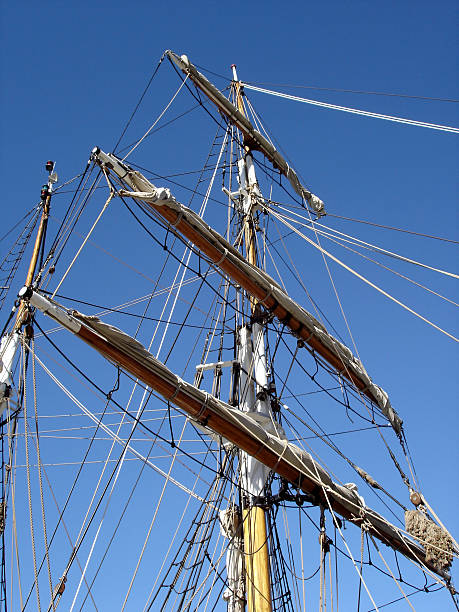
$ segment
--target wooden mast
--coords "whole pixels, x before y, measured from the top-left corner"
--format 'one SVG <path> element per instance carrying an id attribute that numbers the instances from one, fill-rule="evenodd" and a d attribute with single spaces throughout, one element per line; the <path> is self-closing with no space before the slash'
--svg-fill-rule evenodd
<path id="1" fill-rule="evenodd" d="M 244 553 L 246 575 L 245 580 L 248 612 L 272 612 L 271 587 L 265 510 L 261 506 L 255 505 L 249 500 L 248 505 L 243 508 L 242 515 L 243 521 Z M 244 211 L 244 232 L 246 251 L 246 259 L 251 265 L 256 266 L 256 245 L 254 233 L 253 213 L 253 195 L 250 191 L 250 184 L 247 176 L 247 188 L 249 192 L 249 208 Z M 240 113 L 246 117 L 242 99 L 242 89 L 238 79 L 235 65 L 232 66 L 237 107 Z M 251 314 L 255 315 L 257 311 L 257 300 L 250 295 Z M 249 145 L 244 146 L 246 158 L 251 156 L 251 151 Z"/>
<path id="2" fill-rule="evenodd" d="M 52 192 L 52 186 L 56 179 L 52 174 L 55 164 L 51 161 L 47 161 L 46 165 L 46 169 L 49 173 L 48 183 L 41 188 L 41 200 L 42 212 L 39 226 L 35 241 L 33 250 L 25 282 L 25 287 L 31 287 L 34 278 L 39 255 L 42 246 L 42 242 L 44 237 L 49 216 L 50 204 Z M 26 319 L 26 305 L 22 301 L 18 309 L 14 330 L 18 331 Z"/>
<path id="3" fill-rule="evenodd" d="M 57 180 L 56 176 L 52 174 L 55 163 L 47 160 L 46 169 L 49 173 L 47 184 L 43 185 L 41 192 L 41 202 L 42 210 L 39 227 L 37 233 L 31 258 L 26 277 L 25 286 L 31 289 L 37 265 L 38 259 L 45 235 L 49 213 L 52 190 L 52 185 Z M 0 371 L 4 370 L 0 382 L 10 388 L 9 372 L 12 372 L 12 366 L 19 342 L 19 333 L 21 326 L 28 321 L 29 313 L 29 305 L 21 300 L 17 312 L 13 331 L 8 339 L 8 333 L 4 338 L 0 338 L 3 347 L 3 339 L 7 338 L 5 346 L 5 350 L 9 342 L 12 343 L 6 363 L 0 364 Z M 5 525 L 7 504 L 7 498 L 3 497 L 0 504 L 0 519 Z M 5 395 L 4 390 L 0 398 L 0 415 L 6 406 L 5 399 L 10 395 Z M 11 472 L 9 469 L 6 473 L 5 484 L 10 480 Z M 16 432 L 17 422 L 17 418 L 15 418 L 13 424 L 13 432 Z M 26 342 L 29 343 L 30 337 L 26 332 Z M 3 351 L 0 357 L 5 358 Z"/>

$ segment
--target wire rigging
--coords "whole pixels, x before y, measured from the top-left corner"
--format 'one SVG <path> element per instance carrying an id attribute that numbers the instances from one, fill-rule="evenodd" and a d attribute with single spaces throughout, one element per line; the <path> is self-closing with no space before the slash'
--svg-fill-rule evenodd
<path id="1" fill-rule="evenodd" d="M 459 103 L 459 99 L 440 97 L 421 96 L 398 93 L 371 91 L 347 89 L 331 88 L 317 86 L 297 84 L 284 84 L 265 82 L 247 81 L 246 84 L 256 86 L 286 87 L 308 89 L 333 92 L 344 93 L 363 94 L 368 95 L 385 96 L 420 100 Z"/>
<path id="2" fill-rule="evenodd" d="M 459 134 L 459 128 L 451 126 L 442 125 L 413 120 L 411 119 L 393 116 L 347 107 L 341 106 L 300 97 L 258 87 L 244 83 L 244 85 L 247 89 L 279 97 L 286 99 L 329 109 L 337 110 L 362 116 L 379 119 L 409 125 L 421 127 L 457 134 Z"/>
<path id="3" fill-rule="evenodd" d="M 156 75 L 163 61 L 165 56 L 165 51 L 161 57 L 151 76 L 138 101 L 123 129 L 113 149 L 115 153 L 121 141 L 130 125 L 142 102 Z"/>
<path id="4" fill-rule="evenodd" d="M 344 220 L 368 225 L 380 228 L 409 234 L 413 235 L 432 239 L 450 243 L 455 244 L 459 244 L 459 241 L 454 240 L 443 237 L 440 237 L 429 234 L 414 231 L 376 223 L 366 220 L 357 219 L 335 214 L 327 212 L 327 216 Z"/>

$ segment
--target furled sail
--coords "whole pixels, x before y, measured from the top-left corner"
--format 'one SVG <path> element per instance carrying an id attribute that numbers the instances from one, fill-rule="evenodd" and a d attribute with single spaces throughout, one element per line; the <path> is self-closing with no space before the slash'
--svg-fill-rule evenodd
<path id="1" fill-rule="evenodd" d="M 334 512 L 357 524 L 364 522 L 372 535 L 409 558 L 425 565 L 443 577 L 447 577 L 446 567 L 440 567 L 428 561 L 423 549 L 380 515 L 363 504 L 361 498 L 350 488 L 335 483 L 327 472 L 305 451 L 281 437 L 270 433 L 249 414 L 236 409 L 181 379 L 145 349 L 143 345 L 120 330 L 102 322 L 95 317 L 67 310 L 59 304 L 24 286 L 19 295 L 22 299 L 49 316 L 79 337 L 112 362 L 122 367 L 159 393 L 167 400 L 182 409 L 190 416 L 233 444 L 251 455 L 292 484 L 310 495 L 313 502 L 327 506 Z"/>
<path id="2" fill-rule="evenodd" d="M 258 132 L 250 122 L 212 83 L 191 64 L 185 55 L 180 57 L 171 51 L 167 51 L 167 56 L 172 61 L 202 90 L 217 107 L 243 134 L 245 143 L 252 149 L 258 150 L 266 156 L 277 170 L 287 178 L 297 194 L 306 201 L 314 212 L 320 215 L 325 215 L 324 202 L 302 185 L 296 173 L 267 139 Z"/>
<path id="3" fill-rule="evenodd" d="M 387 393 L 372 381 L 360 360 L 353 355 L 349 348 L 328 333 L 324 326 L 311 314 L 289 297 L 267 273 L 246 261 L 243 255 L 193 211 L 176 201 L 168 189 L 157 188 L 139 172 L 132 169 L 112 154 L 106 154 L 96 147 L 93 152 L 93 159 L 102 166 L 114 172 L 133 191 L 120 191 L 120 194 L 140 199 L 148 203 L 178 231 L 195 244 L 219 268 L 239 284 L 263 306 L 272 313 L 323 358 L 334 367 L 337 372 L 352 381 L 359 391 L 377 404 L 397 434 L 401 434 L 402 421 L 391 405 Z"/>

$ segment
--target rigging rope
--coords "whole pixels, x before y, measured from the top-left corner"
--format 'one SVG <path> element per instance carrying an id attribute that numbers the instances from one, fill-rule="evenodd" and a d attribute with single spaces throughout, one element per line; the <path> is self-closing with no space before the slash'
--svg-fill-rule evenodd
<path id="1" fill-rule="evenodd" d="M 134 117 L 142 102 L 147 92 L 159 69 L 164 59 L 166 53 L 164 52 L 161 57 L 146 86 L 139 99 L 136 105 L 118 139 L 113 150 L 114 154 L 117 148 L 121 141 Z"/>
<path id="2" fill-rule="evenodd" d="M 322 231 L 325 236 L 327 234 L 322 230 L 315 230 L 315 226 L 322 228 L 340 236 L 350 239 L 359 244 L 370 248 L 375 251 L 414 265 L 416 265 L 442 274 L 454 278 L 459 279 L 459 275 L 445 270 L 436 268 L 423 263 L 401 255 L 355 237 L 347 234 L 316 221 L 310 221 L 311 225 L 291 218 L 285 215 L 285 218 L 297 223 L 304 227 L 318 232 Z M 283 206 L 278 206 L 282 210 L 288 212 L 292 215 L 301 219 L 306 219 L 304 216 L 289 210 Z"/>
<path id="3" fill-rule="evenodd" d="M 36 207 L 38 206 L 35 206 L 30 210 L 12 227 L 2 236 L 0 238 L 0 242 L 1 242 L 8 236 L 28 217 L 35 211 L 38 216 L 39 210 L 40 209 Z"/>
<path id="4" fill-rule="evenodd" d="M 36 360 L 48 375 L 55 383 L 69 398 L 79 408 L 92 420 L 97 424 L 114 440 L 123 446 L 125 442 L 98 419 L 60 382 L 36 355 Z M 168 476 L 163 470 L 152 463 L 132 447 L 128 444 L 127 449 L 139 459 L 147 464 L 157 472 L 164 477 Z M 193 492 L 180 482 L 170 478 L 171 482 L 190 495 L 191 495 L 200 501 L 204 501 L 201 497 Z"/>
<path id="5" fill-rule="evenodd" d="M 54 291 L 52 297 L 53 298 L 61 286 L 74 264 L 88 240 L 96 226 L 115 194 L 113 191 L 111 191 L 102 209 L 78 250 L 68 267 L 60 281 Z"/>
<path id="6" fill-rule="evenodd" d="M 121 161 L 125 161 L 130 154 L 135 150 L 154 128 L 164 115 L 167 111 L 185 84 L 188 78 L 188 75 L 183 81 L 169 102 L 154 122 L 148 129 L 145 133 L 136 143 L 126 154 Z"/>
<path id="7" fill-rule="evenodd" d="M 9 450 L 9 465 L 12 465 L 13 461 L 12 460 L 14 455 L 14 469 L 12 470 L 11 481 L 11 492 L 13 517 L 12 522 L 13 531 L 12 535 L 13 539 L 13 545 L 15 553 L 19 596 L 21 610 L 24 609 L 21 574 L 21 565 L 19 557 L 18 535 L 16 509 L 16 466 L 17 454 L 15 451 L 17 447 L 17 440 L 12 442 L 10 427 L 10 421 L 8 421 L 8 436 L 10 449 Z M 13 568 L 13 564 L 12 562 L 11 573 L 11 581 L 12 583 Z M 17 418 L 14 421 L 14 428 L 17 428 Z"/>
<path id="8" fill-rule="evenodd" d="M 246 84 L 257 86 L 267 85 L 271 87 L 287 87 L 309 89 L 342 93 L 347 93 L 384 96 L 404 98 L 446 102 L 459 103 L 458 99 L 435 97 L 420 96 L 387 92 L 383 92 L 359 90 L 345 89 L 303 85 L 291 84 L 284 84 L 265 82 L 257 82 L 251 81 Z M 208 70 L 206 70 L 212 74 L 216 74 Z M 221 75 L 215 75 L 223 78 Z"/>
<path id="9" fill-rule="evenodd" d="M 315 248 L 347 270 L 352 274 L 367 284 L 375 289 L 386 297 L 439 331 L 459 343 L 459 339 L 420 314 L 384 290 L 350 267 L 317 244 L 298 230 L 281 216 L 271 209 L 270 213 L 280 220 L 283 223 Z"/>
<path id="10" fill-rule="evenodd" d="M 0 263 L 0 308 L 2 308 L 15 277 L 16 273 L 33 232 L 39 219 L 41 208 L 39 207 L 35 209 L 35 213 L 29 220 L 11 247 L 6 255 Z M 30 212 L 26 217 L 31 214 Z"/>
<path id="11" fill-rule="evenodd" d="M 154 525 L 156 521 L 159 509 L 165 493 L 167 485 L 171 476 L 172 470 L 175 464 L 175 460 L 179 449 L 176 448 L 173 456 L 158 499 L 153 516 L 148 529 L 138 560 L 130 581 L 120 612 L 123 612 L 125 608 L 135 580 L 142 560 Z M 187 423 L 187 421 L 185 421 L 182 428 L 178 445 L 181 443 Z"/>
<path id="12" fill-rule="evenodd" d="M 454 240 L 414 231 L 390 226 L 379 224 L 365 220 L 357 219 L 331 213 L 327 211 L 327 216 L 344 220 L 368 225 L 380 228 L 409 234 L 417 236 L 424 237 L 441 241 L 448 242 L 455 244 L 459 244 L 459 241 Z"/>
<path id="13" fill-rule="evenodd" d="M 450 303 L 455 306 L 459 306 L 459 304 L 456 302 L 420 283 L 407 276 L 402 274 L 395 270 L 365 255 L 359 251 L 345 245 L 344 242 L 355 244 L 354 242 L 343 239 L 338 239 L 332 238 L 333 234 L 319 230 L 316 230 L 318 234 L 327 238 L 333 242 L 371 262 L 384 269 L 389 271 L 394 274 L 436 296 Z M 364 249 L 369 247 L 360 247 Z M 305 224 L 304 227 L 308 227 Z M 367 250 L 373 250 L 372 248 Z"/>
<path id="14" fill-rule="evenodd" d="M 29 437 L 28 428 L 26 375 L 26 354 L 26 341 L 24 336 L 22 336 L 22 365 L 23 387 L 24 391 L 23 400 L 24 428 L 26 464 L 27 484 L 29 511 L 30 531 L 32 549 L 33 567 L 38 610 L 40 612 L 41 608 L 39 589 L 36 553 L 35 538 L 33 518 L 31 483 L 29 453 Z"/>
<path id="15" fill-rule="evenodd" d="M 385 566 L 389 572 L 396 584 L 402 594 L 403 598 L 406 600 L 413 612 L 415 612 L 415 609 L 411 603 L 407 598 L 406 594 L 405 593 L 400 585 L 400 581 L 396 579 L 392 571 L 382 555 L 376 542 L 370 532 L 369 537 L 371 538 L 372 542 L 376 549 Z"/>
<path id="16" fill-rule="evenodd" d="M 32 374 L 33 382 L 34 404 L 35 428 L 36 439 L 37 465 L 42 519 L 43 529 L 43 537 L 45 549 L 45 554 L 47 566 L 51 600 L 53 612 L 55 609 L 55 598 L 53 593 L 53 589 L 48 540 L 46 524 L 45 509 L 42 476 L 42 466 L 38 426 L 38 416 L 36 378 L 35 349 L 35 342 L 33 337 L 31 342 L 32 364 Z"/>
<path id="17" fill-rule="evenodd" d="M 439 293 L 403 274 L 365 255 L 359 251 L 353 249 L 345 244 L 344 243 L 354 244 L 355 245 L 368 250 L 375 250 L 376 253 L 379 250 L 371 248 L 371 246 L 364 246 L 357 244 L 352 240 L 347 240 L 343 238 L 331 237 L 334 235 L 327 232 L 323 231 L 304 223 L 291 219 L 293 221 L 317 234 L 327 238 L 333 242 L 371 262 L 382 268 L 387 270 L 403 279 L 448 302 L 455 306 L 459 306 L 455 301 Z M 302 284 L 301 279 L 297 276 L 297 280 Z M 407 260 L 404 258 L 396 257 L 398 259 Z M 287 220 L 289 217 L 285 215 Z M 329 228 L 334 232 L 333 228 Z M 344 342 L 341 337 L 339 338 Z M 434 269 L 436 271 L 440 270 Z"/>
<path id="18" fill-rule="evenodd" d="M 421 127 L 459 134 L 459 128 L 413 120 L 405 118 L 387 115 L 341 106 L 331 104 L 314 100 L 291 95 L 266 89 L 243 83 L 244 87 L 251 90 L 287 99 L 330 109 L 338 110 L 363 116 L 381 119 L 394 122 Z"/>

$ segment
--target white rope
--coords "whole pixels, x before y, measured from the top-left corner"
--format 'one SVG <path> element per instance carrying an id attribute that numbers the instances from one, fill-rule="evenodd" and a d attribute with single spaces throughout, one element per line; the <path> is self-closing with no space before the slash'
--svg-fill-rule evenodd
<path id="1" fill-rule="evenodd" d="M 120 438 L 125 443 L 119 463 L 116 467 L 116 474 L 111 486 L 110 492 L 103 511 L 97 530 L 93 539 L 87 559 L 71 605 L 70 612 L 72 612 L 74 608 L 83 580 L 86 580 L 85 575 L 93 553 L 97 541 L 107 514 L 108 508 L 126 455 L 128 443 L 133 440 L 129 436 L 126 441 Z M 77 537 L 77 542 L 80 542 L 80 537 L 96 495 L 104 475 L 107 468 L 115 446 L 116 440 L 113 436 L 110 449 L 106 458 L 91 500 Z M 116 431 L 116 436 L 118 438 L 122 427 L 125 423 L 126 417 L 126 413 L 124 413 Z M 107 399 L 106 407 L 110 400 Z M 130 405 L 130 399 L 128 405 Z"/>
<path id="2" fill-rule="evenodd" d="M 172 470 L 175 465 L 175 460 L 177 456 L 179 448 L 178 448 L 181 443 L 188 421 L 185 421 L 182 428 L 181 434 L 171 461 L 167 475 L 157 502 L 155 510 L 146 535 L 144 541 L 143 545 L 126 594 L 122 605 L 121 612 L 124 611 L 135 580 L 141 563 L 154 525 L 156 521 L 160 506 L 163 500 L 167 485 L 171 476 Z"/>
<path id="3" fill-rule="evenodd" d="M 436 268 L 415 260 L 409 258 L 388 250 L 373 244 L 369 243 L 325 225 L 317 222 L 311 222 L 312 225 L 298 221 L 296 222 L 307 228 L 312 230 L 316 226 L 323 228 L 338 235 L 343 236 L 359 244 L 364 245 L 374 250 L 390 256 L 405 262 L 413 264 L 451 277 L 459 279 L 459 275 L 445 270 Z M 303 216 L 294 212 L 283 206 L 279 206 L 279 209 L 287 211 L 292 215 L 299 217 L 301 219 L 307 219 Z M 295 221 L 295 220 L 285 214 L 285 218 Z M 324 236 L 328 234 L 323 231 Z"/>
<path id="4" fill-rule="evenodd" d="M 41 463 L 41 467 L 57 467 L 81 465 L 81 461 L 76 461 L 72 462 Z M 183 453 L 178 453 L 177 456 L 184 456 L 191 457 L 189 456 L 216 455 L 218 451 L 213 449 L 208 451 L 191 452 Z M 105 458 L 100 460 L 86 460 L 84 465 L 92 465 L 106 463 Z M 149 460 L 164 459 L 169 459 L 171 455 L 149 455 Z M 137 457 L 124 458 L 124 462 L 140 461 Z M 18 470 L 27 466 L 24 464 L 17 464 L 14 469 Z M 119 459 L 109 459 L 107 463 L 115 463 L 119 461 Z M 37 464 L 31 464 L 31 467 L 37 467 Z M 110 440 L 107 438 L 103 440 Z"/>
<path id="5" fill-rule="evenodd" d="M 200 595 L 199 600 L 196 605 L 195 610 L 200 609 L 200 603 L 203 597 L 202 592 L 208 579 L 211 574 L 215 575 L 219 573 L 218 568 L 227 550 L 227 546 L 224 542 L 222 546 L 222 550 L 218 557 L 215 559 L 219 545 L 219 541 L 221 537 L 219 533 L 211 559 L 209 556 L 209 568 L 206 574 L 199 584 L 196 584 L 191 596 L 183 601 L 183 610 L 187 609 L 191 609 L 191 604 L 198 594 Z M 225 479 L 221 478 L 216 478 L 212 493 L 214 499 L 216 500 L 225 486 Z M 210 514 L 211 508 L 207 506 L 200 528 L 197 534 L 197 538 L 202 538 L 203 530 L 203 526 L 213 518 Z M 196 550 L 194 556 L 190 561 L 190 565 L 196 563 L 198 559 L 199 550 Z M 185 574 L 183 573 L 181 584 L 178 586 L 176 600 L 180 591 L 184 584 Z"/>
<path id="6" fill-rule="evenodd" d="M 112 314 L 117 314 L 118 311 L 122 311 L 130 306 L 133 306 L 152 299 L 153 298 L 175 290 L 180 287 L 180 283 L 177 283 L 166 288 L 159 289 L 152 294 L 150 293 L 121 304 L 112 306 L 111 308 L 99 311 L 93 314 L 99 318 Z M 197 281 L 201 278 L 196 275 L 185 280 L 181 285 L 184 286 Z M 60 324 L 57 326 L 49 329 L 45 332 L 48 335 L 64 329 Z M 210 270 L 207 275 L 208 277 L 217 273 L 216 270 Z M 193 305 L 193 308 L 199 312 L 204 312 L 199 308 Z M 189 301 L 183 298 L 179 298 L 185 303 L 189 305 Z M 43 335 L 39 333 L 34 337 L 38 338 Z M 162 323 L 161 319 L 158 323 Z"/>
<path id="7" fill-rule="evenodd" d="M 21 568 L 22 564 L 19 556 L 18 533 L 17 525 L 18 525 L 16 510 L 16 482 L 17 450 L 18 438 L 13 439 L 12 435 L 11 426 L 12 419 L 8 418 L 7 424 L 8 434 L 8 447 L 9 465 L 13 466 L 11 473 L 11 488 L 12 510 L 13 517 L 12 522 L 11 551 L 11 565 L 10 584 L 13 585 L 13 556 L 15 557 L 16 565 L 18 592 L 19 590 L 20 610 L 24 609 L 21 574 Z M 13 587 L 11 590 L 11 601 L 13 604 Z M 17 420 L 14 420 L 14 430 L 17 426 Z"/>
<path id="8" fill-rule="evenodd" d="M 399 579 L 398 581 L 380 551 L 378 546 L 370 532 L 369 534 L 370 538 L 386 568 L 389 572 L 405 600 L 413 611 L 416 612 L 414 607 L 408 599 L 400 584 Z"/>
<path id="9" fill-rule="evenodd" d="M 31 345 L 32 361 L 33 393 L 34 411 L 36 429 L 36 436 L 35 438 L 37 458 L 37 466 L 41 507 L 43 531 L 43 536 L 50 591 L 51 600 L 51 604 L 53 611 L 56 609 L 53 592 L 53 587 L 50 562 L 47 530 L 46 523 L 46 518 L 42 476 L 42 466 L 38 428 L 38 411 L 35 358 L 35 341 L 32 337 Z"/>
<path id="10" fill-rule="evenodd" d="M 351 559 L 355 569 L 376 611 L 379 612 L 379 609 L 375 602 L 367 585 L 360 570 L 359 569 L 350 549 L 345 538 L 343 534 L 335 513 L 329 500 L 327 493 L 326 486 L 322 482 L 319 474 L 317 470 L 316 466 L 314 466 L 316 471 L 317 477 L 323 492 L 329 509 L 332 515 L 334 520 L 334 524 L 336 525 L 349 556 Z"/>
<path id="11" fill-rule="evenodd" d="M 455 548 L 458 553 L 459 551 L 459 547 L 458 543 L 445 526 L 432 508 L 428 503 L 424 496 L 422 496 L 422 503 L 424 504 L 440 526 L 446 533 L 451 539 Z M 447 552 L 440 549 L 438 549 L 443 551 L 441 552 Z"/>
<path id="12" fill-rule="evenodd" d="M 156 355 L 158 359 L 161 350 L 178 300 L 184 280 L 185 275 L 188 269 L 189 264 L 193 251 L 191 247 L 187 246 L 184 251 L 181 262 L 177 269 L 176 275 L 173 282 L 174 287 L 180 270 L 180 265 L 183 265 L 183 269 L 181 277 L 178 283 L 178 288 L 172 305 L 169 314 Z M 210 195 L 224 150 L 225 150 L 228 138 L 228 132 L 226 132 L 212 176 L 205 196 L 198 214 L 201 218 L 204 216 Z M 161 320 L 166 308 L 170 295 L 169 295 L 161 315 Z M 184 266 L 183 264 L 186 254 L 188 254 Z M 158 322 L 157 328 L 158 330 L 159 323 Z"/>
<path id="13" fill-rule="evenodd" d="M 373 250 L 367 247 L 359 245 L 352 241 L 337 237 L 330 233 L 319 230 L 316 230 L 318 234 L 328 239 L 332 242 L 352 252 L 386 270 L 401 278 L 422 289 L 432 294 L 457 307 L 459 307 L 459 303 L 437 292 L 392 268 L 383 264 L 375 259 L 367 256 L 359 250 L 349 247 L 344 243 L 352 244 L 357 247 L 371 250 Z"/>
<path id="14" fill-rule="evenodd" d="M 306 236 L 277 213 L 270 208 L 270 213 L 281 221 L 285 225 L 310 244 L 334 261 L 364 282 L 409 312 L 422 320 L 444 334 L 459 343 L 459 339 L 420 314 L 384 290 L 350 267 Z"/>
<path id="15" fill-rule="evenodd" d="M 126 443 L 115 434 L 98 419 L 64 386 L 35 354 L 35 358 L 40 365 L 55 383 L 67 396 L 78 407 L 92 420 L 102 429 L 114 440 L 124 447 Z M 155 471 L 167 479 L 167 473 L 150 461 L 135 449 L 129 445 L 127 445 L 127 449 L 136 457 L 144 462 Z M 201 502 L 206 503 L 204 499 L 184 485 L 170 476 L 169 480 L 184 492 L 192 496 Z"/>
<path id="16" fill-rule="evenodd" d="M 243 88 L 279 97 L 290 100 L 309 104 L 325 108 L 337 110 L 368 117 L 377 118 L 399 123 L 421 127 L 459 134 L 459 128 L 413 120 L 405 118 L 381 114 L 363 110 L 340 106 L 314 100 L 291 95 L 250 85 L 245 83 Z"/>
<path id="17" fill-rule="evenodd" d="M 60 507 L 55 494 L 43 463 L 41 464 L 43 471 L 44 475 L 55 506 L 58 514 L 61 518 L 61 520 L 68 542 L 71 551 L 73 551 L 75 548 L 63 515 Z M 94 608 L 97 612 L 97 607 L 90 587 L 85 578 L 85 584 L 86 588 L 94 606 Z M 75 560 L 79 568 L 80 572 L 82 572 L 82 568 L 79 560 L 78 555 L 75 555 Z M 57 594 L 59 597 L 59 604 L 61 595 Z M 65 574 L 59 579 L 62 580 Z M 81 465 L 81 460 L 80 462 L 76 465 Z"/>
<path id="18" fill-rule="evenodd" d="M 68 267 L 62 278 L 53 293 L 52 298 L 54 298 L 57 292 L 61 286 L 81 252 L 88 240 L 96 226 L 115 194 L 111 192 L 104 205 L 101 211 L 95 221 L 93 225 L 84 239 L 81 245 Z"/>
<path id="19" fill-rule="evenodd" d="M 127 153 L 122 160 L 123 161 L 134 151 L 149 134 L 161 119 L 167 111 L 187 81 L 189 75 L 188 74 L 181 84 L 172 98 L 160 114 L 155 121 L 140 139 Z"/>
<path id="20" fill-rule="evenodd" d="M 182 512 L 180 519 L 177 524 L 174 534 L 171 540 L 168 548 L 163 559 L 162 564 L 156 575 L 156 579 L 147 598 L 147 602 L 142 612 L 146 612 L 148 604 L 152 595 L 161 576 L 166 562 L 171 551 L 174 545 L 176 539 L 178 535 L 186 514 L 191 498 L 189 497 Z M 193 491 L 197 485 L 202 467 L 201 465 L 201 469 L 193 485 Z"/>
<path id="21" fill-rule="evenodd" d="M 32 496 L 30 470 L 29 453 L 29 436 L 28 428 L 27 399 L 26 370 L 26 344 L 25 337 L 22 335 L 22 365 L 23 387 L 23 411 L 24 425 L 25 447 L 27 486 L 30 527 L 30 535 L 32 551 L 33 567 L 35 588 L 37 600 L 37 608 L 39 612 L 41 612 L 41 606 L 39 589 L 37 563 L 36 553 L 35 534 L 33 518 Z"/>
<path id="22" fill-rule="evenodd" d="M 344 243 L 350 244 L 359 248 L 364 249 L 378 253 L 379 251 L 378 247 L 365 246 L 365 243 L 359 244 L 360 241 L 356 238 L 350 237 L 352 239 L 341 238 L 334 233 L 322 230 L 318 229 L 300 221 L 290 218 L 291 221 L 299 224 L 300 226 L 308 229 L 316 234 L 326 238 L 344 248 L 375 264 L 380 267 L 413 284 L 455 306 L 459 307 L 459 303 L 428 287 L 422 284 L 390 267 L 383 264 L 375 259 L 370 258 L 359 250 L 353 249 Z M 403 260 L 406 258 L 400 257 L 394 258 Z M 285 219 L 290 219 L 286 214 Z M 300 282 L 300 275 L 297 280 Z M 382 254 L 388 254 L 383 251 Z M 445 274 L 451 275 L 449 272 Z M 436 271 L 440 271 L 433 268 Z"/>

